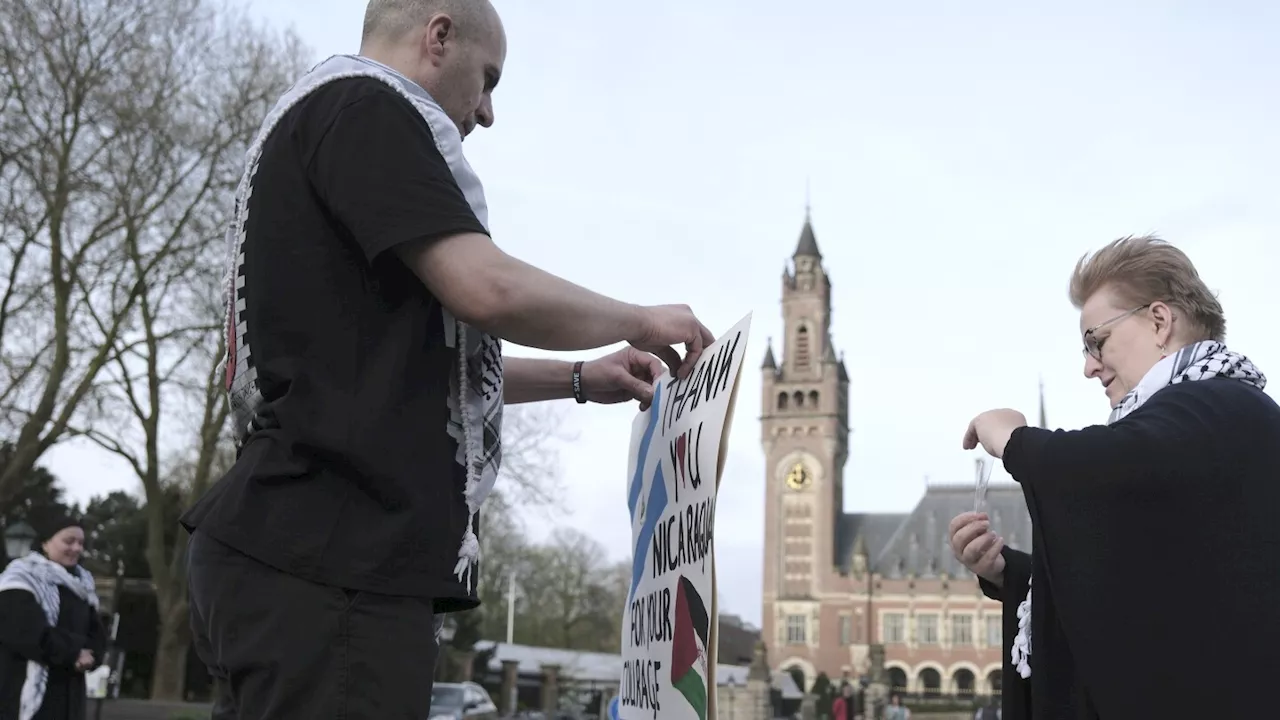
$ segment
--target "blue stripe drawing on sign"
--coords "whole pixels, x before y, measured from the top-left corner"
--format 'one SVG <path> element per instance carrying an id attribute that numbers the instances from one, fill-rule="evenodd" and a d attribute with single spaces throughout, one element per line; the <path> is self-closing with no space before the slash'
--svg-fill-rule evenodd
<path id="1" fill-rule="evenodd" d="M 650 546 L 657 525 L 667 504 L 668 498 L 660 459 L 655 469 L 646 508 L 642 509 L 642 524 L 633 553 L 633 574 L 629 597 L 629 601 L 633 598 L 644 571 L 647 554 L 644 550 Z"/>
<path id="2" fill-rule="evenodd" d="M 620 700 L 619 696 L 615 696 L 610 702 L 608 706 L 608 717 L 612 720 L 619 720 L 620 716 Z"/>
<path id="3" fill-rule="evenodd" d="M 659 419 L 661 405 L 660 401 L 662 386 L 658 381 L 654 386 L 654 395 L 649 420 L 641 441 L 637 458 L 637 464 L 628 493 L 628 505 L 632 521 L 635 520 L 637 503 L 642 489 L 642 480 L 645 460 L 647 456 L 650 444 Z"/>

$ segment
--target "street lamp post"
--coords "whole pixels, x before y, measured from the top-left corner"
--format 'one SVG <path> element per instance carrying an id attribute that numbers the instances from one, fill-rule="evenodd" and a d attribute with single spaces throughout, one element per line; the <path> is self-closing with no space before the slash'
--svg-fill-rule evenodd
<path id="1" fill-rule="evenodd" d="M 22 520 L 4 530 L 4 538 L 6 554 L 10 559 L 16 559 L 25 555 L 30 552 L 32 544 L 36 539 L 36 532 L 30 525 Z"/>
<path id="2" fill-rule="evenodd" d="M 516 575 L 514 569 L 508 573 L 507 606 L 507 619 L 506 642 L 508 645 L 513 644 L 514 640 L 515 614 L 517 601 L 524 601 L 523 593 L 516 583 Z"/>
<path id="3" fill-rule="evenodd" d="M 97 697 L 94 716 L 95 720 L 101 720 L 105 701 L 109 697 L 118 697 L 118 687 L 121 669 L 118 665 L 121 654 L 116 644 L 120 618 L 120 603 L 124 584 L 125 568 L 123 560 L 118 560 L 117 564 L 111 601 L 111 622 L 108 634 L 108 639 L 102 663 L 109 671 L 106 693 L 106 697 Z"/>
<path id="4" fill-rule="evenodd" d="M 447 677 L 442 678 L 442 668 L 446 668 L 450 660 L 449 655 L 449 649 L 456 632 L 456 626 L 454 621 L 451 617 L 446 616 L 442 624 L 439 637 L 440 641 L 437 658 L 437 664 L 435 674 L 437 680 L 447 680 Z"/>

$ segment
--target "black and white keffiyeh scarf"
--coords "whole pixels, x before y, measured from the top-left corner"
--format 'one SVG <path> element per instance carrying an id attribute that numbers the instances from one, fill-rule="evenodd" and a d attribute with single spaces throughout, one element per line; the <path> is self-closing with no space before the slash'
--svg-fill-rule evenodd
<path id="1" fill-rule="evenodd" d="M 1108 425 L 1113 424 L 1138 409 L 1156 393 L 1166 387 L 1184 382 L 1216 378 L 1224 378 L 1242 381 L 1261 389 L 1265 388 L 1266 378 L 1247 357 L 1229 350 L 1219 341 L 1206 340 L 1188 345 L 1160 360 L 1143 378 L 1112 410 L 1107 421 Z M 1021 677 L 1030 678 L 1032 594 L 1029 586 L 1026 597 L 1017 608 L 1019 630 L 1012 643 L 1011 660 Z"/>
<path id="2" fill-rule="evenodd" d="M 0 575 L 0 592 L 11 590 L 24 590 L 34 595 L 50 626 L 56 626 L 61 608 L 61 599 L 58 586 L 65 587 L 97 610 L 99 603 L 91 574 L 79 566 L 69 569 L 49 559 L 39 552 L 33 552 L 25 557 L 12 560 Z M 48 668 L 43 664 L 29 660 L 24 683 L 20 695 L 19 720 L 31 720 L 42 705 L 48 682 Z"/>
<path id="3" fill-rule="evenodd" d="M 366 77 L 382 81 L 412 104 L 429 127 L 437 147 L 480 223 L 488 227 L 487 206 L 482 184 L 462 153 L 462 138 L 455 124 L 425 90 L 390 67 L 360 56 L 336 55 L 315 66 L 281 97 L 267 116 L 246 156 L 246 168 L 236 195 L 233 224 L 228 228 L 229 266 L 224 281 L 227 347 L 225 381 L 230 400 L 238 445 L 262 427 L 258 413 L 264 400 L 258 388 L 256 369 L 246 334 L 246 301 L 243 249 L 249 202 L 264 142 L 284 115 L 302 99 L 329 82 L 351 77 Z M 478 574 L 471 572 L 479 558 L 479 541 L 475 532 L 479 509 L 494 487 L 502 460 L 501 431 L 503 408 L 503 360 L 500 340 L 465 324 L 443 309 L 444 333 L 448 346 L 458 351 L 450 381 L 448 433 L 457 441 L 456 462 L 466 470 L 464 494 L 471 518 L 460 543 L 455 573 L 460 581 L 473 589 Z"/>

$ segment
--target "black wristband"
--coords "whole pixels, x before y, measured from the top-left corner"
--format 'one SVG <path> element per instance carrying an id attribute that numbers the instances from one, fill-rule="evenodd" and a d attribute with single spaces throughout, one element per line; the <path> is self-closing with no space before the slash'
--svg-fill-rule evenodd
<path id="1" fill-rule="evenodd" d="M 588 403 L 583 390 L 581 372 L 585 361 L 578 361 L 573 364 L 572 379 L 572 388 L 573 396 L 577 403 L 582 404 Z"/>

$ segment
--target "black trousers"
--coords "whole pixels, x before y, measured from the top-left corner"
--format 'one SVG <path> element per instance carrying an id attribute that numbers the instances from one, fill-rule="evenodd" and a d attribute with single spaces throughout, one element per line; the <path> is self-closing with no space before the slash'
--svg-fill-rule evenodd
<path id="1" fill-rule="evenodd" d="M 263 564 L 197 531 L 188 545 L 190 612 L 194 646 L 215 679 L 216 694 L 212 720 L 426 720 L 429 716 L 437 647 L 431 601 L 420 598 L 383 596 L 311 583 Z"/>

